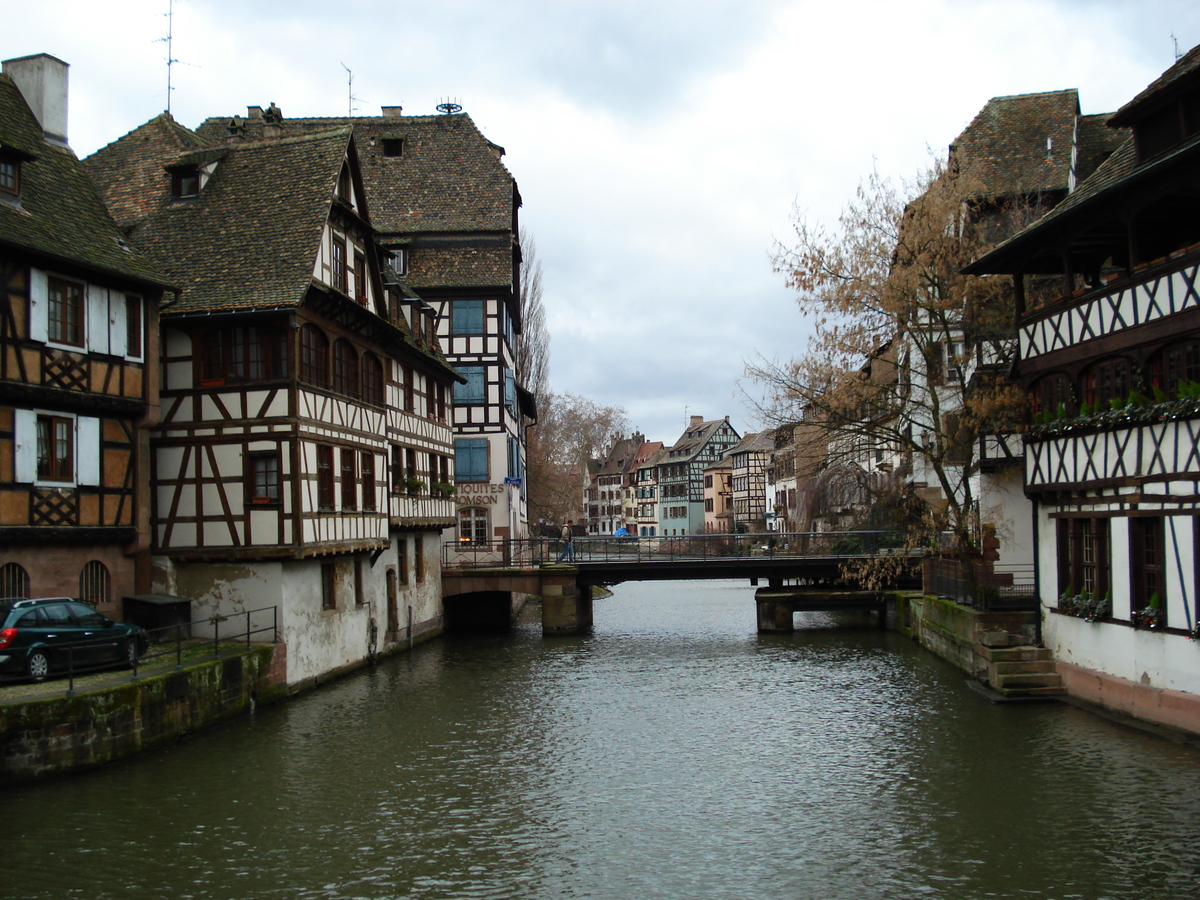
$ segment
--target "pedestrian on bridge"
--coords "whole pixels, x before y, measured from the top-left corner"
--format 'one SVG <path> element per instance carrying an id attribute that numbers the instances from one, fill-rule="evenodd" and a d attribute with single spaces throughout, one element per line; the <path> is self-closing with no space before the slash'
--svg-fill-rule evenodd
<path id="1" fill-rule="evenodd" d="M 573 540 L 574 536 L 573 527 L 573 520 L 569 520 L 562 527 L 560 537 L 563 547 L 555 563 L 562 563 L 565 557 L 570 563 L 574 563 L 574 549 Z"/>

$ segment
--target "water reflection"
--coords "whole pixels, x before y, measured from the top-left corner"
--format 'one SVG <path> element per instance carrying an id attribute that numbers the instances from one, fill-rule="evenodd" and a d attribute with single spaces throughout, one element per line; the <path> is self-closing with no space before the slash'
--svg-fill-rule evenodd
<path id="1" fill-rule="evenodd" d="M 5 897 L 359 898 L 910 898 L 1178 898 L 1200 896 L 1195 827 L 1200 820 L 1200 755 L 1061 705 L 992 706 L 965 687 L 962 677 L 900 636 L 812 615 L 796 635 L 756 635 L 750 587 L 695 583 L 679 585 L 624 585 L 596 606 L 596 630 L 589 636 L 543 641 L 534 615 L 511 636 L 449 639 L 167 750 L 92 774 L 6 793 Z"/>

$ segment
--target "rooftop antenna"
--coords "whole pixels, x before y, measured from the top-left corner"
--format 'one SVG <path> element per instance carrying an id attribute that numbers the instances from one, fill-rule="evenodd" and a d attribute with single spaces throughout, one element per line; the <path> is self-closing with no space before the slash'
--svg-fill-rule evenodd
<path id="1" fill-rule="evenodd" d="M 1172 33 L 1170 36 L 1173 42 L 1174 46 L 1174 56 L 1176 62 L 1181 58 L 1181 54 L 1179 50 L 1179 45 L 1177 37 Z"/>
<path id="2" fill-rule="evenodd" d="M 165 15 L 167 22 L 167 32 L 165 36 L 156 40 L 156 42 L 165 42 L 167 46 L 166 60 L 167 74 L 166 112 L 169 116 L 171 109 L 171 99 L 174 88 L 172 84 L 172 66 L 181 61 L 173 57 L 172 47 L 173 39 L 173 0 L 168 0 L 168 11 Z"/>
<path id="3" fill-rule="evenodd" d="M 353 82 L 353 77 L 352 70 L 342 62 L 341 64 L 347 75 L 348 103 L 348 118 L 353 118 L 356 107 L 354 105 L 355 101 L 359 99 L 354 95 L 352 86 Z"/>
<path id="4" fill-rule="evenodd" d="M 439 103 L 435 108 L 440 112 L 447 115 L 458 113 L 462 111 L 462 105 L 454 100 L 447 99 Z"/>

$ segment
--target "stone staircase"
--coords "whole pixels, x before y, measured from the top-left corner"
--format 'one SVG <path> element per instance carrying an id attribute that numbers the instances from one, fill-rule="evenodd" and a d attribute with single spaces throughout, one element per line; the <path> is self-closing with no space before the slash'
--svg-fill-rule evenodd
<path id="1" fill-rule="evenodd" d="M 1011 643 L 1012 636 L 1002 632 L 998 634 L 993 632 L 981 636 L 981 640 L 975 647 L 982 668 L 986 667 L 986 684 L 1004 699 L 1032 699 L 1057 697 L 1065 693 L 1050 650 L 1041 647 Z"/>

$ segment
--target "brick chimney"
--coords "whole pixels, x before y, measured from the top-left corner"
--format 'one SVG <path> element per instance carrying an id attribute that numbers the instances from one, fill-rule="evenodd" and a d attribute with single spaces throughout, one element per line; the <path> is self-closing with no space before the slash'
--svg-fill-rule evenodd
<path id="1" fill-rule="evenodd" d="M 695 426 L 701 424 L 704 420 L 703 415 L 692 415 L 690 418 L 690 426 Z"/>
<path id="2" fill-rule="evenodd" d="M 386 119 L 396 119 L 402 117 L 402 106 L 381 106 L 382 117 Z"/>
<path id="3" fill-rule="evenodd" d="M 42 127 L 46 137 L 63 145 L 67 144 L 68 88 L 68 64 L 45 53 L 3 61 L 3 74 L 10 76 L 17 86 Z"/>

